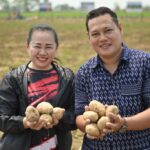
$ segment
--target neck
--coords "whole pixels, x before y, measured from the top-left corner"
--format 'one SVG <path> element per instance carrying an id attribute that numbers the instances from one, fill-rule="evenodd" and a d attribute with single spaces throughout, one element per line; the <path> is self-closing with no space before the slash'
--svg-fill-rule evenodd
<path id="1" fill-rule="evenodd" d="M 31 61 L 28 66 L 33 69 L 38 70 L 51 70 L 49 69 L 53 68 L 51 64 L 46 68 L 39 68 L 35 66 L 34 65 Z"/>
<path id="2" fill-rule="evenodd" d="M 112 74 L 115 72 L 118 67 L 120 60 L 121 52 L 119 53 L 113 57 L 112 56 L 107 58 L 100 58 L 103 60 L 104 66 L 108 71 Z"/>
<path id="3" fill-rule="evenodd" d="M 120 59 L 120 57 L 116 57 L 112 58 L 106 58 L 104 59 L 102 58 L 104 64 L 107 65 L 117 65 L 119 63 Z"/>

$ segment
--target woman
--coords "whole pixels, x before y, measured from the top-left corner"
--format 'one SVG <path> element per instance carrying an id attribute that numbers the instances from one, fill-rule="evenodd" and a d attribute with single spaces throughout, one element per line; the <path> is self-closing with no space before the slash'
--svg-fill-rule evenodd
<path id="1" fill-rule="evenodd" d="M 4 134 L 0 142 L 0 150 L 20 150 L 57 150 L 55 149 L 64 150 L 70 150 L 72 141 L 71 136 L 71 130 L 75 129 L 74 100 L 74 76 L 73 72 L 69 69 L 61 66 L 56 63 L 55 58 L 58 46 L 58 39 L 57 34 L 54 29 L 46 25 L 43 24 L 34 26 L 30 29 L 27 41 L 27 49 L 30 59 L 30 60 L 26 65 L 22 65 L 15 69 L 9 72 L 2 80 L 0 84 L 0 130 L 4 132 Z M 27 120 L 25 116 L 25 113 L 27 106 L 31 105 L 36 107 L 39 103 L 45 101 L 51 103 L 55 107 L 61 107 L 65 109 L 65 112 L 62 119 L 59 122 L 54 115 L 53 120 L 53 124 L 46 124 L 41 121 L 36 122 L 32 123 Z"/>

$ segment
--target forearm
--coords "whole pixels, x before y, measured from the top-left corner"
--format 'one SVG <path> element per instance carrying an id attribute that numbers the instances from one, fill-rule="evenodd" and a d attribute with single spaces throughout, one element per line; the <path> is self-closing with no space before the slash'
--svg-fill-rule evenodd
<path id="1" fill-rule="evenodd" d="M 1 124 L 0 122 L 0 127 L 3 132 L 15 133 L 19 133 L 23 131 L 24 131 L 23 121 L 23 117 L 21 116 L 11 116 L 13 117 L 6 116 L 2 115 L 4 116 L 0 116 L 0 120 Z"/>
<path id="2" fill-rule="evenodd" d="M 126 123 L 128 127 L 128 130 L 143 130 L 149 128 L 150 128 L 150 108 L 148 108 L 148 109 L 142 112 L 130 117 L 125 117 Z"/>

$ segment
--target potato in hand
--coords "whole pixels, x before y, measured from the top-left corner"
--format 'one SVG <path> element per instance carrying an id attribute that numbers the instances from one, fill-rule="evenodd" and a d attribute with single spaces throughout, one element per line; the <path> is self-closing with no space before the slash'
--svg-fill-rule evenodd
<path id="1" fill-rule="evenodd" d="M 105 105 L 104 105 L 98 101 L 96 100 L 92 100 L 89 104 L 89 106 L 90 110 L 95 112 L 98 113 L 98 114 L 100 117 L 105 115 L 106 111 L 105 109 Z"/>
<path id="2" fill-rule="evenodd" d="M 65 109 L 64 108 L 56 107 L 54 108 L 53 109 L 53 113 L 56 117 L 59 121 L 63 116 L 65 111 Z"/>
<path id="3" fill-rule="evenodd" d="M 46 123 L 47 124 L 52 124 L 53 120 L 51 116 L 48 114 L 42 114 L 40 117 L 40 121 L 42 121 Z"/>
<path id="4" fill-rule="evenodd" d="M 97 113 L 93 111 L 85 111 L 83 114 L 83 118 L 85 119 L 89 119 L 91 123 L 92 121 L 93 123 L 97 121 L 99 117 Z"/>
<path id="5" fill-rule="evenodd" d="M 103 130 L 106 126 L 107 122 L 110 122 L 110 120 L 107 116 L 102 116 L 99 120 L 98 119 L 97 126 L 99 130 Z"/>
<path id="6" fill-rule="evenodd" d="M 85 130 L 85 132 L 91 136 L 98 138 L 100 137 L 100 131 L 97 126 L 96 123 L 93 123 L 86 125 Z"/>
<path id="7" fill-rule="evenodd" d="M 115 105 L 108 105 L 106 109 L 106 116 L 110 113 L 116 114 L 116 116 L 119 112 L 119 110 L 117 106 Z"/>
<path id="8" fill-rule="evenodd" d="M 65 110 L 64 108 L 57 107 L 53 107 L 49 102 L 45 102 L 45 101 L 40 103 L 35 107 L 30 105 L 26 108 L 26 112 L 25 113 L 26 117 L 29 122 L 38 121 L 40 120 L 41 121 L 45 122 L 47 124 L 53 124 L 54 120 L 53 120 L 54 118 L 52 116 L 53 113 L 58 121 L 59 120 L 63 117 Z"/>
<path id="9" fill-rule="evenodd" d="M 40 114 L 51 114 L 53 110 L 53 106 L 48 102 L 44 102 L 46 101 L 39 103 L 36 108 Z"/>
<path id="10" fill-rule="evenodd" d="M 38 121 L 40 116 L 40 115 L 38 111 L 35 107 L 31 106 L 28 106 L 26 109 L 25 113 L 27 120 L 31 122 Z"/>
<path id="11" fill-rule="evenodd" d="M 85 127 L 85 132 L 90 135 L 96 137 L 94 138 L 99 138 L 101 135 L 102 131 L 106 126 L 107 123 L 112 121 L 110 119 L 108 116 L 108 115 L 110 112 L 117 115 L 119 112 L 119 110 L 117 106 L 115 105 L 107 105 L 107 106 L 103 104 L 97 100 L 93 100 L 89 103 L 89 107 L 88 105 L 90 111 L 86 111 L 83 113 L 83 117 L 85 120 L 88 119 L 91 121 L 89 125 L 88 123 Z"/>

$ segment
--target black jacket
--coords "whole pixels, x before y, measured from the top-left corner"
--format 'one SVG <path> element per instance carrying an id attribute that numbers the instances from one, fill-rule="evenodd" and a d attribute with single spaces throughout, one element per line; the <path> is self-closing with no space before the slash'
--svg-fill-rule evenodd
<path id="1" fill-rule="evenodd" d="M 0 130 L 4 132 L 4 134 L 0 142 L 0 150 L 29 150 L 32 130 L 30 129 L 24 129 L 22 121 L 23 121 L 23 117 L 25 116 L 25 112 L 27 105 L 27 65 L 23 65 L 15 69 L 14 69 L 7 74 L 5 76 L 2 80 L 0 84 Z M 72 71 L 70 69 L 61 67 L 53 63 L 53 67 L 57 70 L 59 78 L 59 89 L 58 94 L 55 99 L 53 104 L 51 104 L 55 107 L 56 106 L 61 107 L 66 109 L 64 116 L 61 120 L 59 124 L 54 128 L 55 132 L 57 132 L 59 150 L 70 150 L 72 141 L 71 138 L 71 130 L 72 130 L 76 129 L 75 125 L 74 102 L 74 75 Z M 66 143 L 68 139 L 69 143 Z"/>

